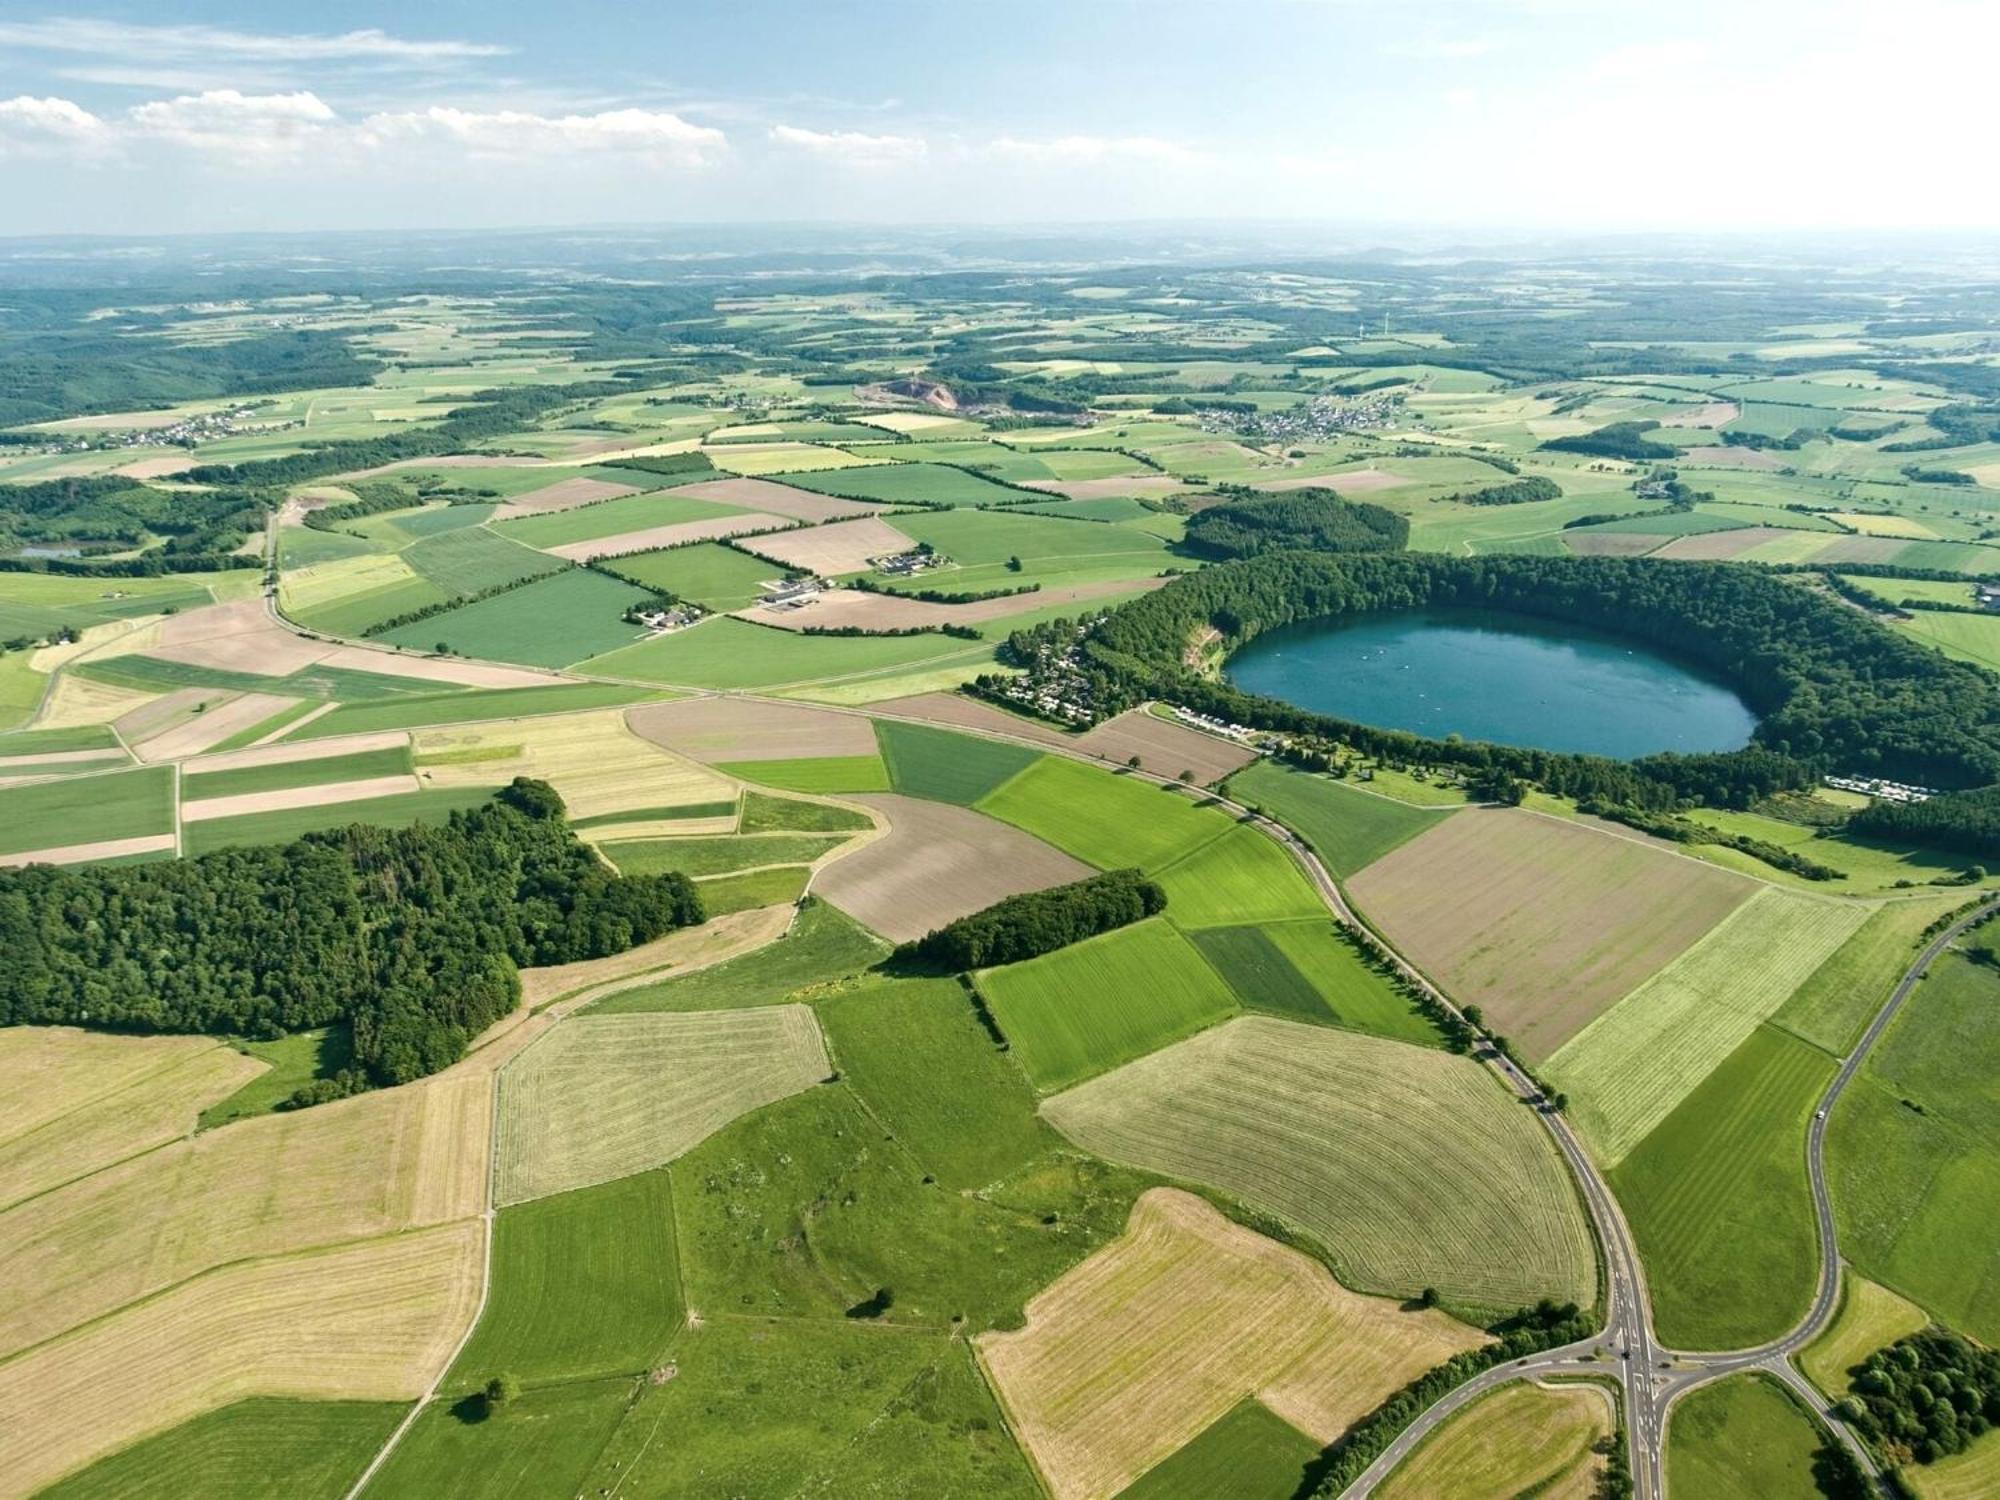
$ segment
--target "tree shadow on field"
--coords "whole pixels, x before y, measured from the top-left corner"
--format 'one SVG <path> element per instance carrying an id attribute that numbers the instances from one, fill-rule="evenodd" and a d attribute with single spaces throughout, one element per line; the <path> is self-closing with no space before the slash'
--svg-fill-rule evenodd
<path id="1" fill-rule="evenodd" d="M 468 1425 L 475 1425 L 486 1422 L 492 1416 L 492 1407 L 483 1394 L 475 1392 L 460 1399 L 450 1409 L 452 1416 L 462 1423 Z"/>

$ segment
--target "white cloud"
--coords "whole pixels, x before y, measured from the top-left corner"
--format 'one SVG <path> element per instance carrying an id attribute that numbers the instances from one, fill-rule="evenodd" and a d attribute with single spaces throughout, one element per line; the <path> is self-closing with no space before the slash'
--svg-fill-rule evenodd
<path id="1" fill-rule="evenodd" d="M 39 98 L 24 95 L 0 102 L 0 127 L 9 132 L 55 140 L 79 140 L 96 138 L 106 130 L 105 122 L 73 101 L 56 97 Z"/>
<path id="2" fill-rule="evenodd" d="M 289 155 L 308 142 L 323 139 L 339 121 L 334 111 L 310 91 L 250 96 L 232 89 L 221 89 L 136 105 L 126 115 L 133 136 L 194 150 L 262 157 Z"/>
<path id="3" fill-rule="evenodd" d="M 1707 43 L 1695 40 L 1663 40 L 1620 47 L 1602 54 L 1593 61 L 1588 70 L 1591 78 L 1604 82 L 1646 81 L 1663 75 L 1680 73 L 1707 64 L 1713 55 L 1713 50 Z"/>
<path id="4" fill-rule="evenodd" d="M 1147 136 L 1108 137 L 1088 135 L 1068 135 L 1034 140 L 1003 136 L 992 141 L 986 150 L 995 157 L 1037 166 L 1092 165 L 1119 162 L 1179 166 L 1205 165 L 1214 159 L 1210 154 L 1168 140 Z"/>
<path id="5" fill-rule="evenodd" d="M 853 166 L 880 166 L 920 160 L 927 155 L 928 145 L 922 138 L 890 134 L 871 134 L 853 131 L 825 132 L 778 124 L 768 131 L 769 140 L 776 145 L 804 152 L 818 158 Z"/>
<path id="6" fill-rule="evenodd" d="M 379 113 L 362 122 L 357 134 L 363 143 L 379 148 L 428 143 L 453 145 L 476 157 L 503 158 L 559 152 L 607 153 L 634 156 L 662 165 L 689 168 L 706 166 L 728 147 L 723 131 L 692 123 L 672 112 L 632 108 L 558 116 L 519 111 L 480 112 L 435 105 L 423 111 Z"/>
<path id="7" fill-rule="evenodd" d="M 381 63 L 432 63 L 505 55 L 511 50 L 503 46 L 454 40 L 420 40 L 396 37 L 373 27 L 336 34 L 291 34 L 251 33 L 204 25 L 150 25 L 81 18 L 54 18 L 27 22 L 0 22 L 0 46 L 125 58 L 151 63 L 167 58 L 213 60 L 219 57 L 289 62 L 336 61 L 371 61 Z"/>

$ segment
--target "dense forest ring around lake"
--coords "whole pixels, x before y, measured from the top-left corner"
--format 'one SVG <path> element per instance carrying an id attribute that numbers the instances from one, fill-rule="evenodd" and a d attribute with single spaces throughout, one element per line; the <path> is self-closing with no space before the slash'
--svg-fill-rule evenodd
<path id="1" fill-rule="evenodd" d="M 1732 806 L 1833 773 L 1874 775 L 1948 789 L 1982 788 L 2000 781 L 2000 679 L 1901 639 L 1854 609 L 1794 578 L 1739 565 L 1531 556 L 1343 555 L 1282 552 L 1204 569 L 1116 611 L 1085 633 L 1078 665 L 1109 703 L 1158 695 L 1237 722 L 1345 743 L 1371 753 L 1511 772 L 1565 795 L 1660 808 L 1685 798 Z M 1440 740 L 1338 720 L 1243 691 L 1212 675 L 1213 661 L 1274 628 L 1308 620 L 1432 606 L 1498 609 L 1630 635 L 1654 642 L 1726 680 L 1761 718 L 1750 745 L 1727 753 L 1653 756 L 1627 764 L 1593 756 Z M 1206 638 L 1210 646 L 1197 663 L 1189 649 Z M 1036 643 L 1030 631 L 1018 642 L 1024 658 Z"/>

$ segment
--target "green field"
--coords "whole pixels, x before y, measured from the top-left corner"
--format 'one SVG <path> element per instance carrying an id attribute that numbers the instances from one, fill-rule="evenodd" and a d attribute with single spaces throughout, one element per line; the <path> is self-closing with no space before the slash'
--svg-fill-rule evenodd
<path id="1" fill-rule="evenodd" d="M 526 1385 L 582 1378 L 640 1374 L 656 1364 L 683 1325 L 671 1186 L 665 1171 L 652 1171 L 500 1209 L 494 1224 L 491 1283 L 485 1313 L 445 1384 L 453 1394 L 478 1390 L 494 1373 L 509 1372 Z"/>
<path id="2" fill-rule="evenodd" d="M 611 564 L 620 573 L 646 585 L 695 602 L 717 612 L 742 608 L 757 599 L 763 584 L 785 575 L 782 567 L 717 543 L 703 543 L 666 550 L 625 555 Z"/>
<path id="3" fill-rule="evenodd" d="M 835 637 L 811 636 L 723 616 L 710 618 L 695 627 L 613 650 L 609 645 L 598 648 L 606 652 L 585 664 L 591 674 L 702 688 L 760 688 L 861 674 L 955 655 L 983 659 L 987 647 L 945 635 Z"/>
<path id="4" fill-rule="evenodd" d="M 1319 1455 L 1319 1445 L 1254 1399 L 1249 1397 L 1119 1494 L 1119 1500 L 1209 1500 L 1225 1494 L 1239 1500 L 1290 1500 L 1301 1491 L 1310 1465 Z"/>
<path id="5" fill-rule="evenodd" d="M 781 833 L 707 838 L 677 837 L 606 841 L 600 848 L 622 874 L 643 875 L 677 870 L 692 877 L 732 873 L 774 865 L 810 863 L 845 840 L 841 837 Z"/>
<path id="6" fill-rule="evenodd" d="M 172 767 L 158 766 L 0 788 L 0 855 L 74 845 L 173 833 L 175 823 Z"/>
<path id="7" fill-rule="evenodd" d="M 206 1500 L 341 1500 L 407 1409 L 400 1403 L 313 1401 L 253 1398 L 212 1411 L 111 1455 L 40 1492 L 44 1500 L 160 1500 L 165 1497 Z"/>
<path id="8" fill-rule="evenodd" d="M 916 724 L 877 719 L 874 726 L 891 789 L 902 794 L 970 807 L 1037 759 L 1039 752 L 1030 748 Z"/>
<path id="9" fill-rule="evenodd" d="M 1303 872 L 1282 846 L 1259 830 L 1247 826 L 1234 828 L 1156 873 L 1168 896 L 1168 913 L 1177 925 L 1187 928 L 1282 920 L 1322 915 L 1327 908 Z"/>
<path id="10" fill-rule="evenodd" d="M 436 691 L 394 702 L 342 703 L 286 736 L 289 742 L 353 734 L 545 715 L 625 705 L 672 696 L 653 689 L 616 684 L 579 682 L 506 689 Z"/>
<path id="11" fill-rule="evenodd" d="M 838 832 L 863 830 L 873 826 L 868 817 L 858 810 L 791 797 L 779 797 L 749 790 L 743 795 L 738 830 L 746 834 L 774 832 Z"/>
<path id="12" fill-rule="evenodd" d="M 1135 527 L 1068 520 L 1021 511 L 962 510 L 898 515 L 893 523 L 899 531 L 947 556 L 957 565 L 936 575 L 936 587 L 964 590 L 1013 587 L 1034 582 L 1049 586 L 1152 577 L 1175 562 L 1163 538 Z M 1018 572 L 1008 565 L 1017 558 L 1022 565 Z M 885 579 L 887 586 L 900 587 L 899 580 Z"/>
<path id="13" fill-rule="evenodd" d="M 238 1119 L 270 1113 L 300 1088 L 318 1078 L 330 1078 L 353 1065 L 352 1028 L 343 1024 L 297 1032 L 277 1039 L 237 1041 L 237 1049 L 268 1064 L 270 1068 L 200 1114 L 197 1128 L 208 1129 Z"/>
<path id="14" fill-rule="evenodd" d="M 1226 788 L 1232 799 L 1256 806 L 1298 834 L 1338 878 L 1344 879 L 1438 822 L 1441 815 L 1425 812 L 1384 796 L 1352 787 L 1333 779 L 1286 766 L 1269 757 L 1261 757 L 1228 779 Z"/>
<path id="15" fill-rule="evenodd" d="M 1851 1392 L 1851 1373 L 1872 1354 L 1924 1329 L 1931 1321 L 1921 1308 L 1847 1268 L 1843 1268 L 1839 1299 L 1833 1319 L 1797 1356 L 1799 1367 L 1829 1399 L 1837 1400 Z"/>
<path id="16" fill-rule="evenodd" d="M 211 688 L 221 691 L 265 692 L 312 699 L 362 702 L 436 694 L 438 684 L 414 677 L 314 665 L 281 677 L 215 668 L 134 654 L 81 663 L 70 670 L 91 680 L 153 692 L 166 692 L 184 688 Z"/>
<path id="17" fill-rule="evenodd" d="M 1026 962 L 981 972 L 976 981 L 1020 1065 L 1037 1088 L 1047 1093 L 1066 1088 L 1209 1026 L 1236 1011 L 1232 991 L 1189 942 L 1166 922 L 1154 918 Z"/>
<path id="18" fill-rule="evenodd" d="M 369 1485 L 368 1495 L 393 1500 L 432 1500 L 440 1494 L 479 1495 L 484 1500 L 527 1500 L 582 1493 L 581 1482 L 625 1414 L 635 1388 L 632 1381 L 620 1379 L 567 1384 L 531 1389 L 489 1414 L 472 1396 L 457 1402 L 437 1401 L 428 1406 Z"/>
<path id="19" fill-rule="evenodd" d="M 407 745 L 339 756 L 203 772 L 197 759 L 184 769 L 182 781 L 183 802 L 408 774 L 412 772 L 411 754 Z"/>
<path id="20" fill-rule="evenodd" d="M 1206 928 L 1189 934 L 1197 947 L 1230 985 L 1247 1009 L 1314 1024 L 1340 1026 L 1425 1045 L 1439 1045 L 1441 1036 L 1388 977 L 1365 958 L 1350 937 L 1325 918 L 1253 925 Z"/>
<path id="21" fill-rule="evenodd" d="M 1659 1337 L 1673 1348 L 1732 1349 L 1778 1337 L 1805 1314 L 1818 1280 L 1820 1251 L 1804 1169 L 1805 1128 L 1835 1069 L 1827 1055 L 1770 1026 L 1761 1026 L 1609 1173 L 1644 1261 Z"/>
<path id="22" fill-rule="evenodd" d="M 0 757 L 100 749 L 117 749 L 121 747 L 117 735 L 108 725 L 95 724 L 71 727 L 20 731 L 0 736 Z"/>
<path id="23" fill-rule="evenodd" d="M 536 548 L 560 546 L 664 526 L 722 518 L 743 513 L 743 508 L 664 493 L 625 496 L 566 510 L 511 519 L 497 523 L 495 528 L 503 537 Z"/>
<path id="24" fill-rule="evenodd" d="M 885 792 L 891 788 L 888 768 L 878 755 L 864 755 L 764 761 L 731 761 L 719 767 L 731 776 L 784 790 L 810 794 Z"/>
<path id="25" fill-rule="evenodd" d="M 1669 1492 L 1712 1500 L 1819 1500 L 1822 1492 L 1813 1475 L 1813 1458 L 1824 1440 L 1814 1422 L 1776 1380 L 1760 1374 L 1737 1375 L 1690 1392 L 1673 1407 L 1668 1427 L 1665 1460 Z"/>
<path id="26" fill-rule="evenodd" d="M 93 625 L 165 611 L 190 609 L 212 602 L 208 589 L 182 575 L 155 578 L 103 579 L 32 573 L 0 573 L 0 640 L 27 637 L 41 640 L 65 628 L 81 631 Z"/>
<path id="27" fill-rule="evenodd" d="M 888 947 L 829 904 L 816 900 L 804 907 L 789 933 L 763 948 L 705 969 L 618 992 L 592 1004 L 592 1014 L 631 1011 L 721 1009 L 776 1003 L 870 968 L 888 954 Z"/>
<path id="28" fill-rule="evenodd" d="M 855 499 L 954 506 L 1006 505 L 1027 501 L 1032 496 L 954 468 L 925 463 L 890 463 L 857 469 L 790 475 L 785 482 L 804 489 Z"/>
<path id="29" fill-rule="evenodd" d="M 700 881 L 700 890 L 707 915 L 714 917 L 764 906 L 796 902 L 804 893 L 811 873 L 806 866 L 787 866 L 732 875 L 710 877 Z"/>
<path id="30" fill-rule="evenodd" d="M 970 996 L 956 979 L 880 980 L 832 997 L 819 1007 L 835 1061 L 846 1080 L 905 1148 L 948 1188 L 978 1190 L 1023 1169 L 1058 1146 L 1060 1140 L 1034 1114 L 1034 1096 L 1025 1079 L 977 1019 Z"/>
<path id="31" fill-rule="evenodd" d="M 417 574 L 451 597 L 466 596 L 558 570 L 565 564 L 479 526 L 445 531 L 419 541 L 403 550 L 401 557 Z"/>
<path id="32" fill-rule="evenodd" d="M 1135 867 L 1155 871 L 1226 833 L 1234 823 L 1231 816 L 1218 810 L 1198 807 L 1183 793 L 1133 778 L 1120 776 L 1059 756 L 1045 756 L 976 803 L 977 809 L 1039 837 L 1079 859 L 1105 869 Z"/>
<path id="33" fill-rule="evenodd" d="M 643 591 L 585 568 L 570 568 L 524 586 L 382 633 L 380 640 L 420 650 L 442 645 L 462 656 L 557 668 L 618 648 L 643 632 L 622 620 L 623 610 L 651 598 Z"/>
<path id="34" fill-rule="evenodd" d="M 1988 1344 L 2000 1342 L 2000 1266 L 1987 1228 L 1990 1204 L 2000 1200 L 2000 1038 L 2000 974 L 1954 953 L 1940 959 L 1917 988 L 1837 1106 L 1828 1127 L 1828 1178 L 1839 1225 L 1842 1254 L 1863 1274 L 1922 1305 L 1940 1320 Z"/>
<path id="35" fill-rule="evenodd" d="M 284 843 L 308 833 L 357 823 L 385 827 L 403 827 L 417 822 L 444 822 L 452 811 L 480 806 L 491 798 L 494 787 L 456 787 L 431 789 L 321 806 L 276 810 L 188 823 L 182 832 L 186 854 L 196 855 L 227 847 Z"/>
<path id="36" fill-rule="evenodd" d="M 1836 1055 L 1844 1055 L 1890 994 L 1896 982 L 1920 949 L 1924 927 L 1959 900 L 1955 895 L 1884 903 L 1771 1017 L 1772 1023 Z"/>
<path id="37" fill-rule="evenodd" d="M 624 809 L 618 811 L 568 819 L 570 827 L 579 830 L 662 821 L 679 821 L 737 817 L 739 804 L 734 800 Z M 493 758 L 493 753 L 483 746 L 475 746 L 465 751 L 445 751 L 423 757 L 419 764 L 482 763 Z"/>

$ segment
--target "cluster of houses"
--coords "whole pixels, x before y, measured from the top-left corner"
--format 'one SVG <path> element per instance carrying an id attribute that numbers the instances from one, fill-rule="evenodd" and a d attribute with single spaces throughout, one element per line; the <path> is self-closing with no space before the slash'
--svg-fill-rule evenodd
<path id="1" fill-rule="evenodd" d="M 1402 395 L 1373 395 L 1357 399 L 1317 396 L 1284 410 L 1246 415 L 1221 409 L 1205 410 L 1198 415 L 1203 430 L 1236 433 L 1264 444 L 1291 444 L 1327 440 L 1347 432 L 1384 430 L 1396 425 L 1402 403 Z"/>
<path id="2" fill-rule="evenodd" d="M 1990 609 L 2000 609 L 2000 586 L 1989 584 L 1976 584 L 1974 590 L 1975 601 L 1980 607 Z"/>
<path id="3" fill-rule="evenodd" d="M 868 558 L 869 565 L 878 572 L 891 577 L 906 577 L 944 566 L 950 559 L 936 551 L 927 544 L 920 543 L 915 549 L 905 552 Z"/>
<path id="4" fill-rule="evenodd" d="M 1176 719 L 1192 727 L 1248 745 L 1261 745 L 1267 737 L 1252 727 L 1224 720 L 1176 705 L 1171 707 L 1171 712 Z"/>
<path id="5" fill-rule="evenodd" d="M 800 577 L 769 581 L 762 584 L 762 591 L 757 602 L 760 607 L 787 610 L 802 608 L 814 602 L 827 585 L 824 579 L 808 575 Z"/>
<path id="6" fill-rule="evenodd" d="M 201 413 L 180 418 L 165 426 L 130 431 L 94 432 L 55 445 L 55 451 L 72 452 L 159 447 L 191 448 L 200 443 L 240 434 L 257 415 L 254 409 L 245 407 L 223 412 Z M 301 419 L 277 423 L 256 421 L 254 429 L 260 433 L 273 432 L 304 425 Z"/>
<path id="7" fill-rule="evenodd" d="M 1825 785 L 1838 789 L 1868 795 L 1882 800 L 1903 803 L 1922 802 L 1937 794 L 1936 789 L 1875 778 L 1828 775 L 1824 777 Z"/>
<path id="8" fill-rule="evenodd" d="M 626 619 L 656 634 L 670 633 L 687 627 L 705 617 L 706 611 L 700 606 L 684 601 L 677 601 L 672 604 L 638 607 L 628 612 Z"/>

